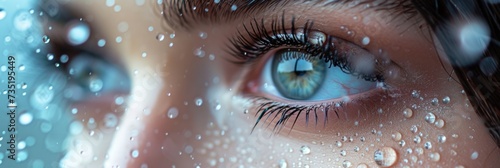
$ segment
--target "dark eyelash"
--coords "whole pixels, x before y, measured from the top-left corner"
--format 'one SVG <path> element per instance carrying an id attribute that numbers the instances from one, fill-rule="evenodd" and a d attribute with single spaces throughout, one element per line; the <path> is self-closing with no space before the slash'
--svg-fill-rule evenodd
<path id="1" fill-rule="evenodd" d="M 255 19 L 251 22 L 249 26 L 243 24 L 244 32 L 238 31 L 238 35 L 234 38 L 230 39 L 229 52 L 227 52 L 238 60 L 233 62 L 240 64 L 252 63 L 261 56 L 273 49 L 284 46 L 292 48 L 298 49 L 308 54 L 309 57 L 316 57 L 323 60 L 327 63 L 329 63 L 329 67 L 339 67 L 344 73 L 349 74 L 368 81 L 377 82 L 383 82 L 383 75 L 379 74 L 366 74 L 358 73 L 353 70 L 346 54 L 339 54 L 336 47 L 332 44 L 333 36 L 329 35 L 326 36 L 324 44 L 320 45 L 314 44 L 309 42 L 309 33 L 314 30 L 312 21 L 307 21 L 302 28 L 303 30 L 303 38 L 297 36 L 297 29 L 295 20 L 295 16 L 291 18 L 290 29 L 286 29 L 286 19 L 283 13 L 281 20 L 274 18 L 271 22 L 271 28 L 270 32 L 265 26 L 265 21 L 263 18 L 260 22 Z"/>
<path id="2" fill-rule="evenodd" d="M 256 115 L 257 119 L 252 129 L 252 132 L 261 120 L 267 121 L 271 117 L 272 117 L 271 121 L 275 121 L 277 119 L 273 129 L 273 132 L 277 133 L 281 130 L 288 120 L 292 119 L 293 123 L 290 129 L 292 130 L 298 119 L 301 114 L 304 114 L 306 119 L 306 125 L 310 124 L 309 123 L 310 116 L 313 115 L 314 123 L 318 125 L 318 113 L 323 113 L 324 117 L 324 125 L 326 125 L 328 118 L 328 112 L 334 112 L 339 119 L 338 111 L 344 104 L 344 102 L 341 102 L 324 104 L 308 106 L 300 105 L 292 105 L 284 103 L 277 102 L 263 97 L 259 97 L 254 99 L 254 103 L 259 104 Z"/>

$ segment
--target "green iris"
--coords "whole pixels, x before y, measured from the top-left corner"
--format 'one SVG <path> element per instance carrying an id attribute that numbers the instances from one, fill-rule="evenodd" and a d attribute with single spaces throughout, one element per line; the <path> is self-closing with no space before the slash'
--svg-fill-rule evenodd
<path id="1" fill-rule="evenodd" d="M 326 72 L 326 63 L 322 60 L 315 57 L 311 57 L 306 53 L 297 50 L 285 49 L 279 51 L 275 54 L 271 69 L 272 71 L 272 78 L 278 90 L 284 97 L 296 100 L 305 100 L 311 98 L 317 91 L 323 83 Z"/>

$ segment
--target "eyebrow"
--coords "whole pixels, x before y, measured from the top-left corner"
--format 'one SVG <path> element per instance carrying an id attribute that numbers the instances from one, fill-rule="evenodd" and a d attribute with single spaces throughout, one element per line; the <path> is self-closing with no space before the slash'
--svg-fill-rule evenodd
<path id="1" fill-rule="evenodd" d="M 344 5 L 352 8 L 364 5 L 370 6 L 366 9 L 373 9 L 379 11 L 384 11 L 388 12 L 393 16 L 401 17 L 402 16 L 406 16 L 408 20 L 416 16 L 418 13 L 411 0 L 166 0 L 162 5 L 162 14 L 166 22 L 175 29 L 178 28 L 183 28 L 189 30 L 195 25 L 204 24 L 210 24 L 227 23 L 232 21 L 239 20 L 261 13 L 269 11 L 276 11 L 288 5 L 311 4 L 316 7 L 334 7 L 340 5 Z M 372 5 L 372 3 L 376 3 L 376 5 Z"/>

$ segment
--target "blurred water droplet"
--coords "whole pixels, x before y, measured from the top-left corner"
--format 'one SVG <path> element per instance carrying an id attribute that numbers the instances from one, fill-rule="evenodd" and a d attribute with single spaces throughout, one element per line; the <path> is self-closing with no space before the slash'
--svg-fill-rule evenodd
<path id="1" fill-rule="evenodd" d="M 37 22 L 36 19 L 31 16 L 29 12 L 24 11 L 18 14 L 14 17 L 14 27 L 19 31 L 25 31 L 33 26 L 32 25 L 32 24 Z"/>
<path id="2" fill-rule="evenodd" d="M 21 71 L 24 71 L 26 67 L 24 66 L 26 65 L 21 64 L 19 67 L 20 72 Z"/>
<path id="3" fill-rule="evenodd" d="M 364 37 L 363 37 L 361 42 L 362 42 L 363 45 L 368 45 L 370 42 L 370 38 L 366 36 Z"/>
<path id="4" fill-rule="evenodd" d="M 177 117 L 179 112 L 177 108 L 173 107 L 172 107 L 168 110 L 167 115 L 170 119 L 173 119 Z"/>
<path id="5" fill-rule="evenodd" d="M 311 153 L 311 149 L 309 147 L 304 145 L 305 146 L 301 146 L 300 151 L 302 154 L 307 155 Z"/>
<path id="6" fill-rule="evenodd" d="M 431 149 L 432 147 L 432 143 L 428 141 L 429 142 L 424 143 L 424 148 L 427 149 Z"/>
<path id="7" fill-rule="evenodd" d="M 139 156 L 139 152 L 136 148 L 135 150 L 132 150 L 131 153 L 132 158 L 137 158 Z"/>
<path id="8" fill-rule="evenodd" d="M 101 47 L 105 46 L 106 42 L 107 41 L 103 39 L 99 39 L 97 44 L 100 48 Z"/>
<path id="9" fill-rule="evenodd" d="M 394 141 L 400 141 L 402 137 L 401 133 L 398 132 L 394 132 L 391 136 Z"/>
<path id="10" fill-rule="evenodd" d="M 338 141 L 336 141 L 336 146 L 338 147 L 342 147 L 342 142 Z"/>
<path id="11" fill-rule="evenodd" d="M 101 79 L 97 78 L 91 78 L 89 82 L 89 85 L 88 86 L 90 91 L 93 92 L 97 92 L 101 91 L 104 85 L 103 81 Z"/>
<path id="12" fill-rule="evenodd" d="M 363 163 L 360 164 L 356 167 L 359 168 L 368 168 L 368 165 L 367 165 Z"/>
<path id="13" fill-rule="evenodd" d="M 412 90 L 411 95 L 413 98 L 417 98 L 421 95 L 419 95 L 419 91 L 415 90 Z"/>
<path id="14" fill-rule="evenodd" d="M 377 165 L 381 166 L 382 167 L 389 167 L 395 164 L 398 157 L 396 152 L 393 148 L 389 147 L 384 147 L 381 149 L 379 149 L 374 152 L 374 159 Z"/>
<path id="15" fill-rule="evenodd" d="M 482 72 L 484 74 L 488 76 L 492 76 L 497 70 L 498 68 L 498 63 L 495 58 L 489 56 L 482 59 L 479 65 Z"/>
<path id="16" fill-rule="evenodd" d="M 416 125 L 412 125 L 410 129 L 411 132 L 414 133 L 418 132 L 418 127 Z"/>
<path id="17" fill-rule="evenodd" d="M 118 122 L 118 118 L 115 114 L 109 113 L 107 113 L 104 117 L 104 122 L 105 126 L 109 128 L 113 128 L 113 127 L 117 126 Z"/>
<path id="18" fill-rule="evenodd" d="M 6 17 L 7 13 L 4 9 L 0 8 L 0 20 L 4 19 Z"/>
<path id="19" fill-rule="evenodd" d="M 281 168 L 287 168 L 287 163 L 285 159 L 280 159 L 278 163 L 278 167 Z"/>
<path id="20" fill-rule="evenodd" d="M 203 100 L 200 98 L 196 98 L 195 101 L 195 105 L 197 106 L 201 106 L 203 104 Z"/>
<path id="21" fill-rule="evenodd" d="M 68 27 L 67 39 L 70 44 L 73 45 L 79 45 L 84 43 L 89 39 L 90 35 L 90 30 L 89 26 L 85 23 L 81 22 L 76 22 L 78 23 L 70 23 L 70 25 Z"/>
<path id="22" fill-rule="evenodd" d="M 205 56 L 205 52 L 206 51 L 202 50 L 202 48 L 198 48 L 194 50 L 193 54 L 201 58 Z"/>
<path id="23" fill-rule="evenodd" d="M 433 98 L 431 101 L 431 104 L 435 106 L 437 106 L 439 104 L 439 100 L 437 98 Z"/>
<path id="24" fill-rule="evenodd" d="M 202 39 L 206 39 L 208 36 L 208 34 L 204 32 L 200 32 L 199 35 L 200 38 Z"/>
<path id="25" fill-rule="evenodd" d="M 411 118 L 413 115 L 413 111 L 409 108 L 407 108 L 403 110 L 403 114 L 405 118 Z"/>
<path id="26" fill-rule="evenodd" d="M 432 124 L 435 122 L 436 118 L 436 116 L 431 112 L 430 112 L 426 114 L 425 119 L 426 122 Z"/>
<path id="27" fill-rule="evenodd" d="M 231 11 L 236 11 L 237 9 L 237 5 L 234 5 L 234 3 L 231 7 Z"/>
<path id="28" fill-rule="evenodd" d="M 432 161 L 436 162 L 440 160 L 440 154 L 436 152 L 437 153 L 431 153 L 430 152 L 429 157 Z"/>
<path id="29" fill-rule="evenodd" d="M 117 97 L 115 100 L 115 104 L 118 105 L 122 105 L 124 102 L 124 98 L 120 96 L 121 97 Z"/>
<path id="30" fill-rule="evenodd" d="M 491 39 L 489 26 L 480 20 L 476 20 L 470 22 L 462 27 L 460 27 L 458 36 L 459 40 L 459 47 L 463 52 L 460 54 L 454 55 L 454 59 L 452 63 L 458 63 L 458 65 L 465 66 L 475 62 L 480 58 L 482 54 L 489 44 Z"/>
<path id="31" fill-rule="evenodd" d="M 215 108 L 215 110 L 220 110 L 221 108 L 221 104 L 217 104 Z"/>
<path id="32" fill-rule="evenodd" d="M 24 113 L 20 115 L 19 118 L 20 124 L 25 125 L 26 125 L 32 122 L 33 118 L 33 115 L 30 113 Z"/>
<path id="33" fill-rule="evenodd" d="M 421 142 L 421 137 L 417 135 L 413 138 L 413 141 L 418 144 L 419 143 Z"/>
<path id="34" fill-rule="evenodd" d="M 348 153 L 344 150 L 341 150 L 340 153 L 341 156 L 346 156 L 347 154 Z"/>
<path id="35" fill-rule="evenodd" d="M 165 35 L 164 35 L 160 33 L 156 36 L 156 39 L 159 41 L 163 41 L 165 39 Z"/>
<path id="36" fill-rule="evenodd" d="M 47 44 L 48 43 L 50 42 L 50 38 L 48 36 L 44 35 L 43 37 L 42 35 L 42 41 Z"/>
<path id="37" fill-rule="evenodd" d="M 402 140 L 398 143 L 400 147 L 404 147 L 406 144 L 407 143 L 403 140 Z"/>
<path id="38" fill-rule="evenodd" d="M 144 51 L 141 55 L 141 57 L 145 58 L 146 56 L 147 58 L 147 53 L 145 52 Z"/>
<path id="39" fill-rule="evenodd" d="M 478 158 L 478 154 L 479 155 L 477 151 L 474 151 L 470 156 L 471 159 L 474 160 Z"/>
<path id="40" fill-rule="evenodd" d="M 348 168 L 352 167 L 352 163 L 350 161 L 346 160 L 344 160 L 342 164 L 343 168 Z"/>

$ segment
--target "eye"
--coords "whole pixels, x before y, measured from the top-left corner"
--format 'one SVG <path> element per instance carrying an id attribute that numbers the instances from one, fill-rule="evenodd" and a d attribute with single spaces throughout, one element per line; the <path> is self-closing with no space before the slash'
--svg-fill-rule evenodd
<path id="1" fill-rule="evenodd" d="M 81 52 L 75 56 L 66 68 L 67 73 L 68 73 L 72 80 L 74 85 L 74 90 L 84 91 L 88 93 L 101 93 L 116 92 L 120 93 L 127 92 L 130 88 L 130 80 L 122 68 L 104 59 L 87 52 Z"/>
<path id="2" fill-rule="evenodd" d="M 260 89 L 266 93 L 292 100 L 317 101 L 342 98 L 349 99 L 348 96 L 365 92 L 376 88 L 376 82 L 366 80 L 354 75 L 347 73 L 340 68 L 335 66 L 330 66 L 329 62 L 327 62 L 317 57 L 311 56 L 308 52 L 297 49 L 278 49 L 267 62 L 262 72 L 261 76 L 263 85 Z"/>

